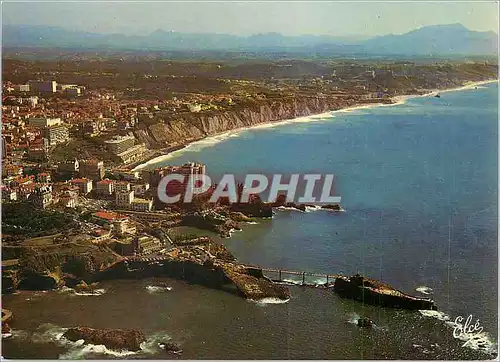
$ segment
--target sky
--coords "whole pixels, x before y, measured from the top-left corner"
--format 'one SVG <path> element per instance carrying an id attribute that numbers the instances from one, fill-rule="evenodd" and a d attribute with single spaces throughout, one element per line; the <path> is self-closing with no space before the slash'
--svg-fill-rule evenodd
<path id="1" fill-rule="evenodd" d="M 472 30 L 498 32 L 498 2 L 486 1 L 455 2 L 451 1 L 430 2 L 412 1 L 401 2 L 391 1 L 380 2 L 340 1 L 321 2 L 317 1 L 264 1 L 260 0 L 242 1 L 215 1 L 167 2 L 155 1 L 141 2 L 125 1 L 105 2 L 91 1 L 69 2 L 58 1 L 46 2 L 24 2 L 11 0 L 2 2 L 2 21 L 4 25 L 20 24 L 57 26 L 72 30 L 81 30 L 99 33 L 121 33 L 129 35 L 145 35 L 157 29 L 197 33 L 220 33 L 240 35 L 249 35 L 258 33 L 277 32 L 287 35 L 299 35 L 303 34 L 364 37 L 388 34 L 400 34 L 427 25 L 460 23 Z"/>

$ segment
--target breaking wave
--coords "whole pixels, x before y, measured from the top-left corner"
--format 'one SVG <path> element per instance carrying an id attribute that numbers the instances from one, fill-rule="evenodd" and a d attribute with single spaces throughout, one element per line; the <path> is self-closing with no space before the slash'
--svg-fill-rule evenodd
<path id="1" fill-rule="evenodd" d="M 308 205 L 310 206 L 305 206 L 305 211 L 294 207 L 290 207 L 280 206 L 276 208 L 277 210 L 282 211 L 295 211 L 305 213 L 316 212 L 316 211 L 337 212 L 345 212 L 345 210 L 341 206 L 340 210 L 336 210 L 327 208 L 322 208 L 321 206 L 315 205 Z"/>
<path id="2" fill-rule="evenodd" d="M 54 343 L 61 347 L 66 347 L 67 351 L 60 355 L 58 359 L 81 359 L 90 356 L 101 356 L 105 355 L 119 358 L 134 355 L 138 357 L 158 354 L 164 349 L 160 346 L 167 341 L 171 340 L 170 336 L 164 332 L 160 332 L 149 335 L 146 340 L 140 344 L 140 350 L 136 351 L 124 350 L 115 350 L 108 348 L 104 345 L 86 344 L 83 339 L 73 342 L 67 339 L 63 335 L 68 329 L 48 323 L 42 325 L 34 332 L 31 335 L 27 332 L 16 331 L 14 335 L 26 339 L 30 339 L 32 343 Z"/>
<path id="3" fill-rule="evenodd" d="M 290 299 L 281 299 L 273 297 L 267 297 L 269 298 L 264 298 L 257 300 L 250 300 L 250 301 L 255 303 L 260 306 L 265 306 L 271 304 L 283 304 L 288 303 Z"/>
<path id="4" fill-rule="evenodd" d="M 60 293 L 65 293 L 78 296 L 98 296 L 102 295 L 106 293 L 106 290 L 101 288 L 86 292 L 77 292 L 75 289 L 64 286 L 57 291 Z"/>
<path id="5" fill-rule="evenodd" d="M 307 212 L 293 207 L 291 207 L 280 206 L 276 208 L 277 210 L 282 211 L 292 211 L 303 212 Z"/>
<path id="6" fill-rule="evenodd" d="M 150 293 L 154 293 L 170 291 L 174 288 L 167 286 L 162 286 L 148 285 L 147 287 L 146 285 L 146 290 Z"/>
<path id="7" fill-rule="evenodd" d="M 286 279 L 282 279 L 281 284 L 296 285 L 302 286 L 302 280 L 290 279 L 284 278 Z"/>
<path id="8" fill-rule="evenodd" d="M 58 359 L 80 359 L 84 358 L 89 355 L 107 355 L 115 357 L 123 357 L 137 354 L 137 352 L 125 350 L 119 351 L 112 350 L 103 345 L 84 344 L 84 340 L 78 340 L 80 341 L 73 342 L 73 346 L 66 352 L 60 355 Z"/>

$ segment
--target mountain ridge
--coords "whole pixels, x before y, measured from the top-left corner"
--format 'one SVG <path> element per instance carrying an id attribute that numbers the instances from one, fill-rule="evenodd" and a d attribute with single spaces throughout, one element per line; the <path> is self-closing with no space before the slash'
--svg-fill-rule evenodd
<path id="1" fill-rule="evenodd" d="M 460 54 L 465 55 L 490 55 L 498 53 L 498 36 L 494 31 L 482 32 L 470 30 L 461 24 L 450 24 L 426 26 L 401 34 L 392 34 L 377 36 L 367 39 L 327 35 L 307 35 L 290 36 L 274 32 L 253 34 L 248 36 L 212 33 L 186 33 L 157 29 L 146 35 L 102 34 L 82 31 L 68 30 L 62 27 L 21 25 L 4 25 L 2 29 L 3 35 L 2 47 L 19 47 L 28 46 L 51 47 L 101 48 L 110 49 L 206 51 L 210 50 L 243 51 L 315 52 L 320 51 L 335 54 L 363 53 L 370 54 L 389 54 L 444 55 Z"/>

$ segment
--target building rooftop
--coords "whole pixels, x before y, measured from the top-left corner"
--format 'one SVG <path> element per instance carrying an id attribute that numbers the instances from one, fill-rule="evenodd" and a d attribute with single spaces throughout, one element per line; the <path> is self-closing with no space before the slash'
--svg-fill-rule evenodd
<path id="1" fill-rule="evenodd" d="M 71 180 L 71 183 L 88 183 L 90 180 L 86 178 L 81 178 L 79 179 L 75 179 Z"/>
<path id="2" fill-rule="evenodd" d="M 105 211 L 104 209 L 93 214 L 93 216 L 97 217 L 101 219 L 108 220 L 108 221 L 121 220 L 128 219 L 128 217 L 124 215 L 119 214 L 114 212 Z"/>
<path id="3" fill-rule="evenodd" d="M 122 142 L 126 140 L 134 140 L 136 139 L 132 136 L 116 136 L 109 140 L 106 140 L 105 143 L 110 143 L 110 144 L 114 143 L 118 143 Z"/>
<path id="4" fill-rule="evenodd" d="M 133 203 L 144 204 L 148 204 L 153 201 L 151 200 L 144 199 L 138 198 L 134 198 Z"/>

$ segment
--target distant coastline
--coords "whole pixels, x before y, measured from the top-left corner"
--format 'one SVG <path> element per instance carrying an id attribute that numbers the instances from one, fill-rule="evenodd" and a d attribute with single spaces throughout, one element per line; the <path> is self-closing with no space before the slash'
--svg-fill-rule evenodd
<path id="1" fill-rule="evenodd" d="M 362 109 L 367 109 L 379 107 L 397 106 L 403 104 L 409 99 L 421 97 L 429 97 L 441 93 L 474 89 L 475 87 L 496 82 L 498 83 L 499 79 L 491 79 L 480 81 L 469 81 L 460 86 L 446 89 L 435 89 L 429 90 L 422 94 L 414 94 L 395 96 L 391 98 L 392 103 L 362 103 L 357 105 L 321 113 L 295 118 L 263 123 L 254 126 L 237 128 L 189 142 L 184 145 L 180 145 L 164 149 L 164 154 L 158 156 L 154 156 L 148 160 L 137 165 L 133 169 L 133 171 L 139 171 L 147 168 L 152 165 L 166 161 L 182 153 L 193 146 L 207 144 L 209 145 L 221 142 L 232 137 L 237 137 L 241 133 L 248 130 L 268 128 L 294 123 L 304 123 L 331 117 L 336 114 L 350 112 Z"/>

